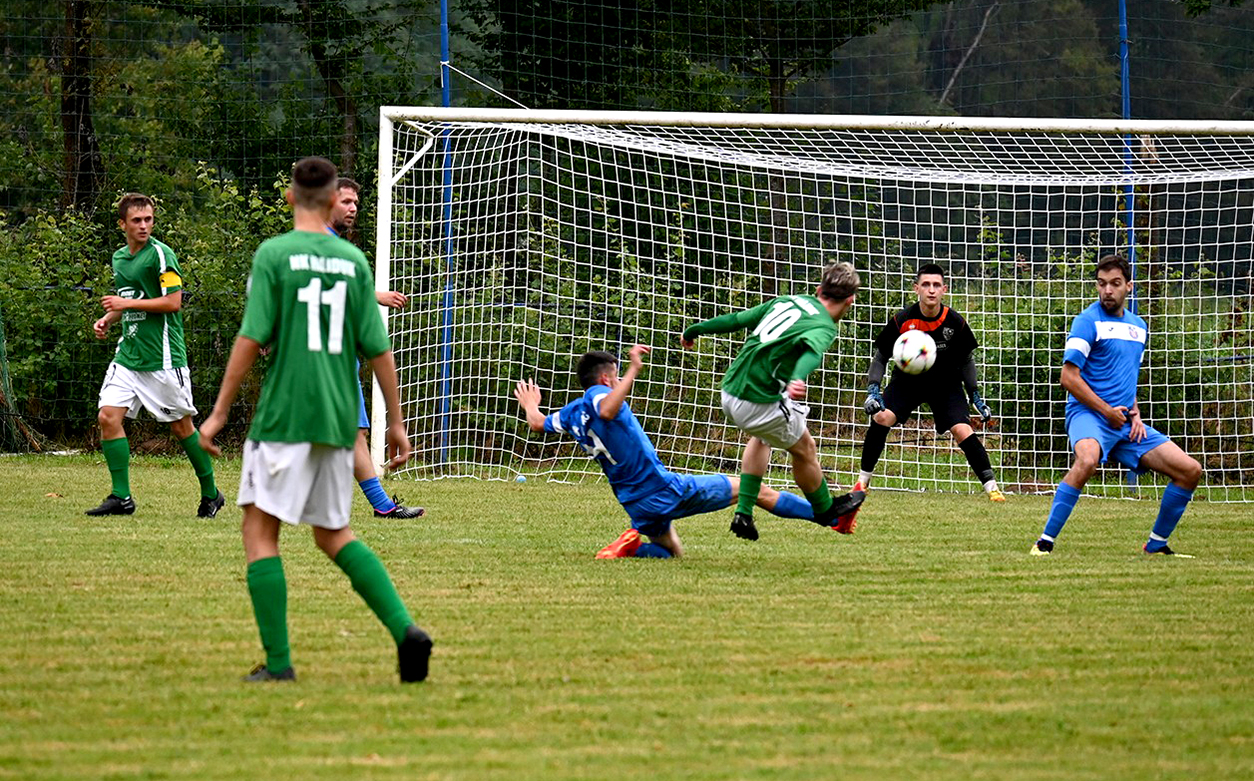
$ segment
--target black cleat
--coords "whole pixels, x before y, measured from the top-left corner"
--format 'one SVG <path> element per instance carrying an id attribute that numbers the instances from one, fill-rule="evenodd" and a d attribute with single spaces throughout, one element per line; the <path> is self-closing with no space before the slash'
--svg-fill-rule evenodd
<path id="1" fill-rule="evenodd" d="M 1166 545 L 1154 550 L 1148 550 L 1148 544 L 1142 548 L 1145 555 L 1163 555 L 1174 556 L 1181 559 L 1190 559 L 1195 557 L 1191 555 L 1178 553 Z"/>
<path id="2" fill-rule="evenodd" d="M 432 650 L 433 642 L 429 635 L 416 625 L 411 625 L 407 628 L 405 637 L 398 647 L 398 657 L 400 678 L 403 683 L 418 682 L 425 680 L 428 674 L 429 660 Z"/>
<path id="3" fill-rule="evenodd" d="M 759 539 L 759 534 L 751 515 L 739 512 L 735 512 L 730 527 L 730 531 L 738 537 L 745 540 L 755 541 Z"/>
<path id="4" fill-rule="evenodd" d="M 293 667 L 289 667 L 277 673 L 270 671 L 265 664 L 259 664 L 251 671 L 249 675 L 242 677 L 241 681 L 250 683 L 261 682 L 296 682 L 296 675 Z"/>
<path id="5" fill-rule="evenodd" d="M 111 493 L 103 501 L 98 507 L 85 511 L 86 516 L 129 515 L 135 514 L 136 506 L 132 497 L 121 498 Z"/>
<path id="6" fill-rule="evenodd" d="M 832 504 L 826 512 L 816 515 L 812 522 L 822 526 L 835 527 L 840 518 L 856 510 L 864 502 L 867 492 L 855 490 L 833 498 Z"/>
<path id="7" fill-rule="evenodd" d="M 418 518 L 425 515 L 425 509 L 421 507 L 409 507 L 402 505 L 397 496 L 393 494 L 392 499 L 395 506 L 393 510 L 386 512 L 382 512 L 378 510 L 374 510 L 374 516 L 379 518 L 408 519 Z"/>
<path id="8" fill-rule="evenodd" d="M 225 497 L 219 489 L 215 498 L 201 497 L 197 513 L 197 517 L 202 518 L 213 518 L 225 504 Z"/>
<path id="9" fill-rule="evenodd" d="M 1043 539 L 1038 539 L 1028 553 L 1034 556 L 1044 556 L 1051 555 L 1054 549 L 1054 542 Z"/>

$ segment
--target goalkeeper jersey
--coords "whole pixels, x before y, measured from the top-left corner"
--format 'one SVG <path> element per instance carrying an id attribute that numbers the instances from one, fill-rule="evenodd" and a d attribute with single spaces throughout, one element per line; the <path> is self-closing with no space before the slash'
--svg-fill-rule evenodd
<path id="1" fill-rule="evenodd" d="M 295 230 L 264 242 L 256 251 L 248 284 L 248 296 L 240 335 L 271 347 L 271 361 L 248 436 L 256 441 L 307 442 L 345 448 L 352 448 L 357 437 L 359 388 L 356 367 L 358 350 L 369 359 L 388 351 L 389 343 L 374 295 L 373 281 L 364 255 L 347 241 L 322 233 Z"/>
<path id="2" fill-rule="evenodd" d="M 136 371 L 156 371 L 187 366 L 182 316 L 180 311 L 164 313 L 129 310 L 121 312 L 122 333 L 117 345 L 114 362 Z M 112 263 L 116 294 L 122 298 L 135 300 L 159 298 L 182 289 L 181 273 L 175 254 L 167 245 L 151 237 L 143 247 L 133 255 L 125 244 L 112 255 Z"/>
<path id="3" fill-rule="evenodd" d="M 687 340 L 699 335 L 752 328 L 751 334 L 726 372 L 721 386 L 724 391 L 741 400 L 757 403 L 767 403 L 780 400 L 789 380 L 804 378 L 821 364 L 822 356 L 834 341 L 837 331 L 836 324 L 820 300 L 812 295 L 781 296 L 752 309 L 730 315 L 721 316 L 690 327 L 683 333 Z"/>

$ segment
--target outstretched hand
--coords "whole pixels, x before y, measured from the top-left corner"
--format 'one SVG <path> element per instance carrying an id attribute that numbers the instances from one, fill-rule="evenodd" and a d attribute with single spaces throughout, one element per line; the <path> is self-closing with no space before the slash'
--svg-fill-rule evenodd
<path id="1" fill-rule="evenodd" d="M 651 347 L 643 344 L 636 344 L 630 350 L 628 355 L 631 366 L 636 367 L 638 370 L 643 367 L 643 355 L 651 353 Z"/>
<path id="2" fill-rule="evenodd" d="M 524 409 L 538 408 L 541 398 L 541 392 L 537 384 L 531 379 L 518 382 L 515 387 L 514 394 L 520 405 Z"/>

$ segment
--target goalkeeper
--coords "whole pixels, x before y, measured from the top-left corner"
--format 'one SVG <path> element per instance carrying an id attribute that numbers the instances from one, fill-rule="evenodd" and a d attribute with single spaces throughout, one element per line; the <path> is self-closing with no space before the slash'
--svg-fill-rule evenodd
<path id="1" fill-rule="evenodd" d="M 920 405 L 926 404 L 932 412 L 937 433 L 950 431 L 991 501 L 1005 501 L 995 479 L 987 451 L 969 423 L 967 398 L 985 423 L 991 419 L 992 411 L 979 395 L 973 351 L 979 346 L 968 323 L 955 311 L 942 302 L 948 289 L 942 267 L 929 262 L 918 269 L 913 289 L 918 299 L 913 305 L 893 315 L 876 338 L 867 380 L 868 394 L 863 407 L 872 420 L 862 447 L 860 472 L 853 491 L 868 491 L 875 467 L 883 452 L 889 431 L 895 425 L 906 422 Z M 932 368 L 920 375 L 910 375 L 895 369 L 888 388 L 882 394 L 880 386 L 886 367 L 886 359 L 900 335 L 912 329 L 930 334 L 937 345 L 937 358 Z M 846 520 L 852 529 L 856 524 L 850 516 Z"/>
<path id="2" fill-rule="evenodd" d="M 866 495 L 856 492 L 832 498 L 818 460 L 817 447 L 807 428 L 808 407 L 802 403 L 806 394 L 806 377 L 821 365 L 824 354 L 836 337 L 836 324 L 852 304 L 861 282 L 856 271 L 849 263 L 836 263 L 825 268 L 814 295 L 781 296 L 748 310 L 723 315 L 689 326 L 682 334 L 682 346 L 691 349 L 697 336 L 753 329 L 725 375 L 721 386 L 723 411 L 735 425 L 750 436 L 744 450 L 738 500 L 730 529 L 736 536 L 750 540 L 759 539 L 752 513 L 774 446 L 790 452 L 794 479 L 813 508 L 813 522 L 848 533 L 836 525 L 839 518 L 855 511 Z"/>

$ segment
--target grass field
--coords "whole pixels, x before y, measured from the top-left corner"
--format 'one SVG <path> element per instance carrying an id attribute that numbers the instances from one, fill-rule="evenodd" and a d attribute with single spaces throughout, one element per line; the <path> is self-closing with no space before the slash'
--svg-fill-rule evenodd
<path id="1" fill-rule="evenodd" d="M 421 522 L 378 522 L 356 496 L 354 528 L 386 562 L 411 609 L 437 642 L 428 683 L 400 687 L 390 638 L 302 528 L 284 532 L 296 685 L 245 685 L 237 679 L 263 658 L 244 585 L 237 512 L 229 503 L 220 520 L 195 520 L 195 482 L 185 461 L 140 458 L 131 469 L 139 512 L 131 518 L 89 519 L 81 514 L 108 491 L 107 471 L 97 457 L 0 457 L 0 526 L 6 535 L 0 597 L 0 778 L 39 779 L 1248 779 L 1254 776 L 1254 559 L 1249 506 L 1194 504 L 1172 542 L 1194 560 L 1148 559 L 1138 553 L 1157 503 L 1083 499 L 1052 558 L 1025 555 L 1049 506 L 1047 497 L 1013 497 L 1001 507 L 977 497 L 874 493 L 853 537 L 759 514 L 760 542 L 732 538 L 723 513 L 679 522 L 689 555 L 682 561 L 592 560 L 625 524 L 606 486 L 450 481 L 384 484 L 430 512 Z M 218 475 L 229 494 L 237 483 L 238 462 L 223 461 Z"/>

